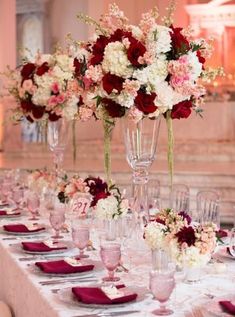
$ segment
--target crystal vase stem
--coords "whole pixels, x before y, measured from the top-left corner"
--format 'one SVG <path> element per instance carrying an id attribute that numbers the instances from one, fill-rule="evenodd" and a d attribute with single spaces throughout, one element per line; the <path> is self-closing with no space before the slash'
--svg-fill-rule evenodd
<path id="1" fill-rule="evenodd" d="M 135 211 L 137 212 L 138 222 L 142 220 L 146 223 L 149 219 L 148 202 L 148 182 L 149 178 L 147 169 L 140 168 L 139 169 L 135 169 L 133 172 L 133 185 L 134 191 Z"/>
<path id="2" fill-rule="evenodd" d="M 170 182 L 170 192 L 172 192 L 173 181 L 174 165 L 174 151 L 173 153 L 174 146 L 174 142 L 173 127 L 171 115 L 171 111 L 167 111 L 166 115 L 166 119 L 168 135 L 168 150 L 167 154 L 168 162 L 168 166 Z M 172 199 L 170 199 L 170 203 L 172 206 Z M 171 205 L 170 207 L 172 207 Z"/>
<path id="3" fill-rule="evenodd" d="M 111 186 L 112 182 L 111 177 L 111 137 L 112 131 L 114 127 L 114 121 L 105 119 L 103 119 L 104 138 L 104 164 L 106 179 L 108 186 Z"/>

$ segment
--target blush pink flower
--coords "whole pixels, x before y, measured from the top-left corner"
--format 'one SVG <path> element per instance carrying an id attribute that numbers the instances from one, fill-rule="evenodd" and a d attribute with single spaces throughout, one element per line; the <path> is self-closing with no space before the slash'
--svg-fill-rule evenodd
<path id="1" fill-rule="evenodd" d="M 56 82 L 55 81 L 52 85 L 51 89 L 54 94 L 58 94 L 59 92 L 59 84 Z"/>
<path id="2" fill-rule="evenodd" d="M 91 80 L 96 83 L 96 82 L 100 82 L 102 80 L 103 74 L 101 65 L 95 65 L 97 66 L 90 65 L 86 71 L 85 76 L 86 78 Z"/>
<path id="3" fill-rule="evenodd" d="M 27 79 L 25 80 L 24 81 L 22 87 L 24 90 L 29 92 L 31 89 L 33 85 L 33 83 L 31 79 Z"/>
<path id="4" fill-rule="evenodd" d="M 51 96 L 48 101 L 48 105 L 50 108 L 56 106 L 58 102 L 57 100 L 57 96 Z"/>
<path id="5" fill-rule="evenodd" d="M 61 94 L 56 97 L 57 99 L 57 103 L 60 104 L 64 103 L 65 99 L 65 95 L 63 94 Z"/>
<path id="6" fill-rule="evenodd" d="M 79 115 L 82 121 L 86 121 L 90 119 L 91 118 L 93 114 L 93 110 L 89 108 L 84 107 L 80 107 L 79 110 Z"/>
<path id="7" fill-rule="evenodd" d="M 125 92 L 135 97 L 137 95 L 137 91 L 138 91 L 140 87 L 140 83 L 138 81 L 132 80 L 127 79 L 123 84 L 123 88 Z"/>

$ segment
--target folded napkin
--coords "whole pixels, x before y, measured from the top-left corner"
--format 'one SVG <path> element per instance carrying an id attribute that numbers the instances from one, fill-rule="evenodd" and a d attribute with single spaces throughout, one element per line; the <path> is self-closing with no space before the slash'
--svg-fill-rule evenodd
<path id="1" fill-rule="evenodd" d="M 220 306 L 222 307 L 223 311 L 233 316 L 235 316 L 235 305 L 234 305 L 229 301 L 219 301 Z"/>
<path id="2" fill-rule="evenodd" d="M 63 274 L 80 273 L 88 271 L 93 270 L 94 266 L 94 265 L 70 265 L 67 261 L 63 260 L 57 260 L 59 261 L 41 262 L 36 262 L 35 265 L 39 267 L 43 272 L 48 273 L 59 274 Z"/>
<path id="3" fill-rule="evenodd" d="M 41 242 L 22 242 L 22 245 L 23 249 L 28 251 L 35 252 L 48 252 L 58 250 L 62 250 L 67 249 L 67 246 L 56 247 L 56 245 L 55 243 L 55 247 L 51 247 L 46 244 L 47 243 Z"/>
<path id="4" fill-rule="evenodd" d="M 73 286 L 72 291 L 77 300 L 84 303 L 89 304 L 111 304 L 109 305 L 115 304 L 119 304 L 129 302 L 134 300 L 137 298 L 137 294 L 135 293 L 124 295 L 120 297 L 114 298 L 112 299 L 106 295 L 106 294 L 101 288 L 97 287 L 74 287 Z M 120 287 L 116 286 L 116 288 L 120 289 L 120 290 L 126 286 L 122 285 Z"/>
<path id="5" fill-rule="evenodd" d="M 13 224 L 11 225 L 4 225 L 3 227 L 5 231 L 12 232 L 21 233 L 36 232 L 40 231 L 45 230 L 45 227 L 37 227 L 36 225 L 34 229 L 33 227 L 29 229 L 26 225 L 22 224 Z"/>
<path id="6" fill-rule="evenodd" d="M 21 213 L 19 210 L 18 212 L 16 208 L 15 210 L 7 211 L 9 210 L 0 210 L 0 216 L 11 215 L 20 215 Z"/>
<path id="7" fill-rule="evenodd" d="M 227 237 L 228 236 L 228 232 L 224 230 L 221 229 L 216 232 L 216 237 L 220 239 L 223 238 Z"/>

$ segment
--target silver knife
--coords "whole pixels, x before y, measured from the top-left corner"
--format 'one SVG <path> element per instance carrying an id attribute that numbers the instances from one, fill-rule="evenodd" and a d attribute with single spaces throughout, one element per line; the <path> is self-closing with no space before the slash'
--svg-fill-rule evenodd
<path id="1" fill-rule="evenodd" d="M 54 281 L 52 280 L 47 282 L 41 283 L 43 282 L 39 283 L 43 286 L 55 285 L 59 284 L 68 283 L 76 283 L 93 282 L 97 282 L 98 280 L 99 279 L 91 278 L 86 278 L 82 279 L 78 278 L 80 279 L 66 279 L 68 280 L 64 279 L 59 281 Z"/>

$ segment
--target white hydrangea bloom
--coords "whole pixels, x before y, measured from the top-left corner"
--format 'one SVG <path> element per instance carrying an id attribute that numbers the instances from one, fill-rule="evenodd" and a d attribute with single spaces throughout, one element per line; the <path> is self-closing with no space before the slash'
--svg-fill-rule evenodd
<path id="1" fill-rule="evenodd" d="M 59 67 L 65 72 L 66 72 L 70 73 L 73 69 L 73 58 L 72 58 L 67 55 L 63 54 L 58 54 L 60 55 L 56 55 L 56 63 L 58 66 Z"/>
<path id="2" fill-rule="evenodd" d="M 130 25 L 130 27 L 133 37 L 134 37 L 139 40 L 141 40 L 142 36 L 143 38 L 143 33 L 141 29 L 137 26 L 133 25 Z"/>
<path id="3" fill-rule="evenodd" d="M 167 52 L 171 50 L 171 37 L 170 35 L 171 29 L 162 25 L 157 25 L 152 31 L 148 33 L 147 38 L 147 43 L 152 44 L 150 43 L 154 43 L 155 45 L 154 49 L 156 54 L 166 53 Z"/>
<path id="4" fill-rule="evenodd" d="M 114 195 L 111 195 L 104 199 L 99 199 L 96 206 L 95 214 L 97 218 L 110 220 L 113 219 L 113 215 L 117 213 L 118 211 L 118 202 Z"/>
<path id="5" fill-rule="evenodd" d="M 187 55 L 188 61 L 191 67 L 190 75 L 190 79 L 193 81 L 197 80 L 200 75 L 202 71 L 202 64 L 200 63 L 196 54 L 196 52 L 192 52 L 190 51 Z"/>
<path id="6" fill-rule="evenodd" d="M 63 108 L 62 115 L 64 117 L 68 120 L 72 120 L 77 112 L 78 110 L 77 104 L 79 101 L 79 99 L 74 95 L 72 95 L 70 99 L 66 102 L 66 106 Z"/>
<path id="7" fill-rule="evenodd" d="M 51 91 L 50 87 L 44 88 L 43 86 L 42 88 L 38 88 L 34 94 L 32 98 L 32 100 L 35 105 L 39 105 L 44 106 L 46 105 L 51 95 Z"/>
<path id="8" fill-rule="evenodd" d="M 61 67 L 57 65 L 53 68 L 52 75 L 55 77 L 59 80 L 61 81 L 72 80 L 73 78 L 73 74 L 71 70 L 70 71 L 66 71 L 61 68 Z"/>
<path id="9" fill-rule="evenodd" d="M 134 72 L 133 77 L 138 79 L 139 82 L 144 85 L 146 84 L 154 87 L 158 85 L 158 83 L 164 81 L 168 74 L 168 70 L 167 69 L 168 63 L 166 60 L 160 59 L 155 59 L 154 63 L 153 63 L 146 67 L 141 70 L 139 69 Z"/>
<path id="10" fill-rule="evenodd" d="M 146 242 L 151 249 L 155 249 L 164 247 L 165 243 L 165 234 L 164 230 L 167 228 L 162 224 L 157 222 L 151 222 L 145 227 L 144 234 Z"/>
<path id="11" fill-rule="evenodd" d="M 123 106 L 127 108 L 130 108 L 132 105 L 133 107 L 135 96 L 133 96 L 129 94 L 124 91 L 123 91 L 117 96 L 116 101 L 116 102 Z"/>
<path id="12" fill-rule="evenodd" d="M 116 41 L 116 42 L 109 43 L 106 47 L 104 52 L 104 56 L 102 64 L 104 71 L 108 73 L 109 72 L 112 74 L 125 78 L 131 77 L 133 72 L 133 68 L 127 57 L 124 45 L 120 42 Z"/>

